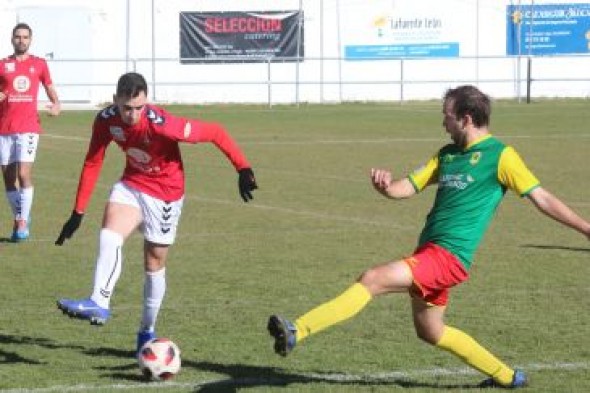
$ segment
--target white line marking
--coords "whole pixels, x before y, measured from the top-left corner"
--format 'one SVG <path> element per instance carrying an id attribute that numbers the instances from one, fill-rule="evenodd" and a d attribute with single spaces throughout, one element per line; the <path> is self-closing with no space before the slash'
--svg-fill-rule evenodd
<path id="1" fill-rule="evenodd" d="M 252 208 L 289 214 L 309 217 L 333 221 L 338 221 L 351 223 L 395 228 L 400 229 L 413 229 L 418 227 L 396 224 L 392 222 L 366 220 L 366 219 L 326 214 L 308 211 L 265 205 L 249 202 L 248 206 Z M 211 203 L 236 206 L 235 201 L 198 197 L 199 196 L 186 195 L 184 199 L 196 200 L 198 201 Z"/>
<path id="2" fill-rule="evenodd" d="M 160 391 L 168 389 L 186 388 L 194 389 L 210 385 L 221 386 L 266 386 L 302 383 L 323 382 L 337 382 L 380 383 L 389 382 L 393 384 L 401 380 L 406 380 L 418 377 L 459 376 L 466 375 L 482 375 L 471 368 L 461 367 L 463 368 L 434 368 L 364 374 L 330 373 L 332 374 L 298 372 L 285 369 L 279 369 L 276 377 L 262 377 L 222 378 L 214 380 L 191 382 L 178 382 L 123 384 L 99 385 L 82 384 L 74 385 L 60 385 L 41 388 L 34 388 L 30 389 L 22 388 L 0 390 L 0 393 L 22 393 L 77 392 L 103 390 L 147 390 L 154 389 Z M 576 372 L 590 369 L 590 362 L 577 362 L 567 363 L 557 362 L 555 363 L 534 363 L 515 367 L 527 371 L 558 370 Z M 284 378 L 279 374 L 284 371 Z"/>
<path id="3" fill-rule="evenodd" d="M 328 139 L 310 140 L 272 141 L 274 140 L 265 141 L 241 140 L 240 145 L 270 145 L 274 146 L 285 145 L 321 145 L 356 144 L 376 144 L 393 143 L 416 142 L 438 142 L 443 143 L 450 142 L 445 137 L 444 131 L 441 130 L 440 137 L 402 137 L 388 138 L 366 139 Z M 554 139 L 558 140 L 569 139 L 583 139 L 590 138 L 590 134 L 569 134 L 547 135 L 499 135 L 493 134 L 500 139 Z M 44 133 L 43 136 L 50 138 L 76 141 L 85 142 L 89 142 L 90 138 L 55 134 Z"/>

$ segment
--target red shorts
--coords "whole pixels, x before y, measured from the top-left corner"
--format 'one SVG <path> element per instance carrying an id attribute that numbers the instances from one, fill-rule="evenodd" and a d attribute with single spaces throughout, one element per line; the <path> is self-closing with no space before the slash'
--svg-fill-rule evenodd
<path id="1" fill-rule="evenodd" d="M 410 296 L 420 298 L 428 303 L 440 306 L 444 306 L 447 304 L 449 295 L 449 288 L 467 280 L 468 276 L 467 272 L 461 263 L 455 256 L 445 249 L 433 243 L 426 243 L 418 248 L 412 256 L 404 259 L 412 271 L 413 277 L 413 286 L 409 289 Z"/>

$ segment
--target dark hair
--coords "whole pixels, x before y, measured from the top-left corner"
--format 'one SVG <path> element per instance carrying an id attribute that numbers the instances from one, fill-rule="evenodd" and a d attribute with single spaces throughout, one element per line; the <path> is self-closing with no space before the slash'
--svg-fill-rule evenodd
<path id="1" fill-rule="evenodd" d="M 477 127 L 484 127 L 489 125 L 491 112 L 491 101 L 489 97 L 474 86 L 470 85 L 465 85 L 452 89 L 448 89 L 444 96 L 444 104 L 450 104 L 453 112 L 456 118 L 460 118 L 468 114 L 472 118 L 473 124 Z"/>
<path id="2" fill-rule="evenodd" d="M 14 36 L 15 35 L 17 30 L 21 29 L 25 29 L 29 31 L 29 35 L 32 36 L 32 30 L 28 24 L 24 23 L 19 23 L 13 28 L 12 32 L 12 36 Z"/>
<path id="3" fill-rule="evenodd" d="M 119 97 L 124 97 L 133 98 L 138 96 L 143 91 L 147 96 L 148 89 L 147 84 L 145 78 L 141 74 L 134 72 L 130 72 L 122 75 L 119 79 L 117 84 L 116 95 Z"/>

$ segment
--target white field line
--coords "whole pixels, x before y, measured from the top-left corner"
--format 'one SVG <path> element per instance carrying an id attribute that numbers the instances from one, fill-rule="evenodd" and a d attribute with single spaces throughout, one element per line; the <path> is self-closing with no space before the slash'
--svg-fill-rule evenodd
<path id="1" fill-rule="evenodd" d="M 180 388 L 193 389 L 202 388 L 208 386 L 266 386 L 316 382 L 353 383 L 385 383 L 389 382 L 393 384 L 401 380 L 406 381 L 413 378 L 428 377 L 472 375 L 482 375 L 471 368 L 433 368 L 402 371 L 383 372 L 366 374 L 330 373 L 298 373 L 294 371 L 284 370 L 284 376 L 262 377 L 223 378 L 215 380 L 188 382 L 177 382 L 122 384 L 98 385 L 83 384 L 71 385 L 59 385 L 41 388 L 26 389 L 22 388 L 0 390 L 0 393 L 23 393 L 78 392 L 107 390 L 111 391 L 126 390 L 154 390 L 161 391 Z M 528 371 L 566 371 L 575 372 L 590 370 L 590 362 L 575 362 L 569 363 L 558 362 L 554 363 L 534 363 L 515 367 Z"/>
<path id="2" fill-rule="evenodd" d="M 327 145 L 332 144 L 336 145 L 341 144 L 378 144 L 389 143 L 412 142 L 438 142 L 445 143 L 446 139 L 443 131 L 441 130 L 440 137 L 394 138 L 362 139 L 340 139 L 330 140 L 272 141 L 250 141 L 246 140 L 240 141 L 240 145 L 314 145 L 323 144 Z M 559 140 L 564 139 L 581 139 L 590 138 L 590 134 L 566 134 L 544 135 L 494 135 L 502 139 L 555 139 Z M 90 138 L 74 136 L 44 133 L 43 137 L 83 142 L 88 142 Z"/>
<path id="3" fill-rule="evenodd" d="M 270 211 L 292 215 L 296 215 L 324 220 L 345 222 L 350 223 L 401 229 L 413 229 L 418 228 L 413 226 L 401 225 L 390 222 L 369 220 L 358 218 L 320 213 L 296 209 L 285 208 L 281 207 L 260 204 L 249 202 L 248 206 L 252 208 L 263 210 Z M 186 195 L 185 199 L 193 200 L 210 203 L 234 206 L 236 205 L 236 201 L 198 197 L 199 196 Z"/>
<path id="4" fill-rule="evenodd" d="M 347 222 L 349 223 L 400 229 L 401 230 L 416 230 L 416 226 L 401 225 L 390 222 L 377 221 L 345 216 L 332 215 L 310 211 L 266 205 L 250 202 L 247 207 L 257 209 L 318 219 L 333 221 Z M 335 144 L 342 143 L 384 143 L 385 141 L 396 142 L 418 141 L 431 142 L 439 139 L 425 138 L 395 138 L 386 140 L 382 139 L 378 140 L 354 141 L 325 141 L 287 142 L 279 142 L 276 144 L 300 144 L 331 143 Z M 232 206 L 236 204 L 233 200 L 228 200 L 198 197 L 193 195 L 186 195 L 185 198 L 202 202 Z M 88 138 L 51 134 L 44 134 L 44 136 L 57 139 L 75 140 L 76 141 L 87 142 Z M 557 136 L 510 136 L 513 138 L 536 138 L 561 139 L 568 136 L 564 135 Z M 567 202 L 574 207 L 586 207 L 590 205 L 586 202 Z M 36 242 L 52 242 L 56 239 L 48 238 L 36 238 L 30 240 Z M 97 187 L 108 189 L 111 186 L 98 182 Z M 276 142 L 251 142 L 248 144 L 272 144 Z M 569 137 L 590 137 L 590 134 L 578 135 L 569 135 Z M 51 177 L 38 175 L 38 177 L 53 180 Z M 334 177 L 329 178 L 333 180 L 341 180 L 340 178 Z M 205 236 L 210 236 L 213 234 L 206 234 Z M 343 180 L 350 181 L 350 179 L 341 179 Z M 77 179 L 72 179 L 72 181 L 77 181 Z M 59 181 L 65 181 L 60 178 Z"/>
<path id="5" fill-rule="evenodd" d="M 346 216 L 332 215 L 304 210 L 292 209 L 249 202 L 246 206 L 240 206 L 241 208 L 245 207 L 295 216 L 305 217 L 327 221 L 347 223 L 350 224 L 358 224 L 366 226 L 388 228 L 394 228 L 397 230 L 416 230 L 420 229 L 418 225 L 404 225 L 389 221 L 378 221 Z M 184 200 L 194 200 L 200 202 L 222 205 L 233 206 L 238 206 L 236 201 L 232 200 L 205 198 L 192 195 L 186 195 Z M 226 233 L 220 232 L 218 233 L 189 234 L 178 233 L 177 238 L 204 238 L 218 236 L 238 235 L 238 233 Z M 56 233 L 55 238 L 39 237 L 34 236 L 27 242 L 51 243 L 56 240 L 58 233 L 58 228 L 56 228 Z M 305 233 L 328 232 L 328 230 L 322 230 L 318 231 L 310 230 Z M 292 231 L 283 231 L 282 234 L 287 234 Z M 264 232 L 257 232 L 257 234 L 264 234 Z M 270 233 L 276 233 L 276 230 Z"/>

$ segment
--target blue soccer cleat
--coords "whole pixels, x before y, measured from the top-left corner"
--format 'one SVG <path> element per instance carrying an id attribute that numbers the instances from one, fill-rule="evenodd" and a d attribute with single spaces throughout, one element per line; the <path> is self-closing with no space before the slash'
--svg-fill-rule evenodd
<path id="1" fill-rule="evenodd" d="M 16 243 L 25 241 L 26 240 L 30 237 L 30 230 L 29 232 L 30 224 L 30 219 L 26 221 L 26 226 L 24 229 L 18 230 L 18 224 L 16 220 L 15 219 L 15 224 L 11 238 L 11 241 Z"/>
<path id="2" fill-rule="evenodd" d="M 157 337 L 155 332 L 153 331 L 139 331 L 137 334 L 136 349 L 136 353 L 139 354 L 141 349 L 147 342 L 152 340 L 156 338 Z"/>
<path id="3" fill-rule="evenodd" d="M 16 230 L 12 232 L 11 241 L 16 243 L 25 241 L 29 238 L 30 234 L 28 229 L 24 229 L 26 230 L 18 231 Z"/>
<path id="4" fill-rule="evenodd" d="M 512 381 L 510 385 L 502 385 L 496 381 L 492 378 L 488 378 L 479 384 L 478 387 L 483 388 L 494 388 L 513 389 L 526 387 L 528 384 L 528 379 L 526 375 L 523 371 L 519 370 L 515 370 L 514 375 Z"/>
<path id="5" fill-rule="evenodd" d="M 272 315 L 269 319 L 267 327 L 270 335 L 275 339 L 274 350 L 276 353 L 284 357 L 288 355 L 293 350 L 296 345 L 296 334 L 297 330 L 294 324 L 286 319 L 276 315 Z"/>
<path id="6" fill-rule="evenodd" d="M 57 301 L 57 307 L 70 317 L 80 319 L 89 320 L 91 325 L 104 325 L 110 317 L 110 311 L 97 305 L 93 300 L 89 299 L 76 300 L 66 299 L 61 299 Z"/>

